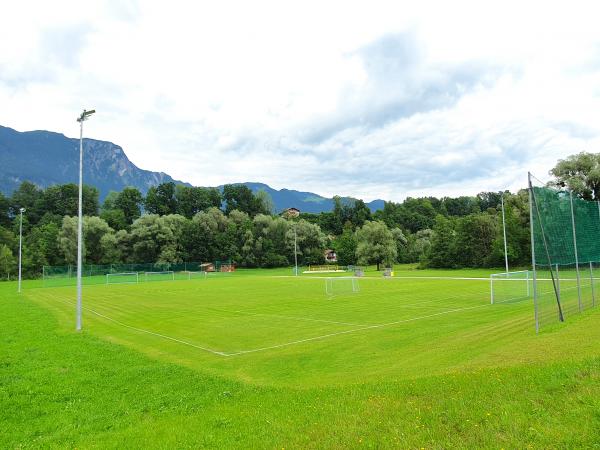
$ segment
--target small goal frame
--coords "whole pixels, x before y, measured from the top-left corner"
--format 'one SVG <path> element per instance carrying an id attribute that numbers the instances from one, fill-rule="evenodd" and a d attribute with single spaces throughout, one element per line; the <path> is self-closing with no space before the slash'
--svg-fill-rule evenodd
<path id="1" fill-rule="evenodd" d="M 494 280 L 503 280 L 506 282 L 510 281 L 519 282 L 526 282 L 526 298 L 531 297 L 530 280 L 532 280 L 531 271 L 527 270 L 523 270 L 521 271 L 516 271 L 496 273 L 490 275 L 490 304 L 496 304 L 495 299 Z M 509 279 L 510 275 L 515 275 L 517 274 L 525 274 L 525 278 L 516 278 L 512 280 Z"/>
<path id="2" fill-rule="evenodd" d="M 122 272 L 118 273 L 112 273 L 106 274 L 106 283 L 107 285 L 112 284 L 135 284 L 139 283 L 139 273 L 137 272 Z M 135 274 L 135 281 L 124 281 L 112 283 L 108 281 L 113 277 L 117 277 L 134 276 Z"/>
<path id="3" fill-rule="evenodd" d="M 325 279 L 325 292 L 328 297 L 331 297 L 336 295 L 333 288 L 335 281 L 351 281 L 352 289 L 347 293 L 356 293 L 360 291 L 360 287 L 359 282 L 357 277 L 329 277 Z"/>
<path id="4" fill-rule="evenodd" d="M 144 272 L 144 282 L 157 281 L 166 281 L 162 279 L 160 280 L 149 280 L 148 277 L 154 275 L 171 275 L 171 279 L 167 281 L 174 281 L 175 279 L 175 272 L 173 271 L 150 271 L 148 272 Z"/>

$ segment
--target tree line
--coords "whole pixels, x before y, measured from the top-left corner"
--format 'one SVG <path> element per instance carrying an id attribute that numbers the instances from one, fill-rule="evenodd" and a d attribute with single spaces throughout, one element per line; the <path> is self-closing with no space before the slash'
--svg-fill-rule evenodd
<path id="1" fill-rule="evenodd" d="M 324 264 L 324 249 L 332 249 L 337 253 L 338 263 L 344 265 L 415 263 L 424 268 L 501 267 L 504 261 L 501 203 L 504 199 L 509 262 L 513 266 L 528 265 L 530 255 L 528 195 L 526 189 L 518 192 L 483 192 L 475 196 L 406 198 L 402 203 L 386 202 L 383 209 L 372 213 L 363 201 L 334 197 L 334 210 L 317 214 L 301 213 L 299 217 L 286 217 L 275 213 L 272 200 L 264 190 L 254 193 L 245 185 L 227 185 L 221 190 L 164 183 L 149 189 L 145 196 L 136 188 L 128 187 L 119 192 L 111 192 L 100 205 L 98 190 L 91 186 L 83 186 L 84 239 L 84 263 L 89 264 L 133 263 L 232 260 L 240 267 L 281 267 L 293 264 L 295 238 L 299 264 Z M 0 279 L 15 275 L 17 264 L 20 208 L 26 209 L 23 219 L 23 272 L 26 277 L 40 276 L 43 265 L 66 265 L 76 263 L 78 191 L 76 184 L 57 185 L 42 189 L 25 180 L 10 196 L 0 195 Z M 560 161 L 552 171 L 554 185 L 569 186 L 582 198 L 598 199 L 600 155 L 581 153 Z"/>

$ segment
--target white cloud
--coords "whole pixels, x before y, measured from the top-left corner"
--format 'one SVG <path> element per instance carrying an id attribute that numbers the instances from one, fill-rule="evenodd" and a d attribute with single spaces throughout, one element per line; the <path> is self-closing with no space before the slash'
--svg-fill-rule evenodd
<path id="1" fill-rule="evenodd" d="M 5 8 L 0 33 L 0 124 L 21 130 L 48 129 L 74 136 L 78 133 L 75 118 L 82 108 L 95 107 L 99 112 L 86 126 L 87 135 L 119 143 L 137 165 L 203 186 L 240 181 L 261 181 L 272 185 L 322 193 L 398 200 L 407 196 L 475 194 L 480 191 L 522 187 L 528 169 L 544 178 L 557 159 L 581 150 L 600 151 L 600 127 L 596 119 L 600 104 L 600 30 L 595 22 L 599 12 L 593 3 L 511 2 L 496 5 L 480 2 L 426 2 L 410 8 L 400 2 L 305 2 L 298 4 L 279 2 L 106 2 L 87 2 L 84 9 L 76 2 L 41 3 L 15 2 Z"/>

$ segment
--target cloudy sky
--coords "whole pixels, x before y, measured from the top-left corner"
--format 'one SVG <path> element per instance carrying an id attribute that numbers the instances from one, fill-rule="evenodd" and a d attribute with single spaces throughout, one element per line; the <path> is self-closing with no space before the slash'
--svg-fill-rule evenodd
<path id="1" fill-rule="evenodd" d="M 112 2 L 8 2 L 3 5 L 0 32 L 0 124 L 21 130 L 47 129 L 78 137 L 76 117 L 84 107 L 99 111 L 86 125 L 86 136 L 121 144 L 131 160 L 141 168 L 166 172 L 178 179 L 205 186 L 244 181 L 260 181 L 275 187 L 314 191 L 323 195 L 351 195 L 368 200 L 379 198 L 401 200 L 407 196 L 475 194 L 484 190 L 524 187 L 528 169 L 542 179 L 558 159 L 580 151 L 600 152 L 600 9 L 591 2 L 364 2 L 320 2 L 251 1 L 185 2 L 116 1 Z"/>

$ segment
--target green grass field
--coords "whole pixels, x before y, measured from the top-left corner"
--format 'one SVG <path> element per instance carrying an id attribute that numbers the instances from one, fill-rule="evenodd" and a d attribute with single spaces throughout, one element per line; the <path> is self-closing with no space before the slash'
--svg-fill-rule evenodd
<path id="1" fill-rule="evenodd" d="M 359 282 L 360 291 L 352 292 L 351 282 L 339 274 L 326 294 L 326 274 L 291 277 L 289 269 L 241 271 L 187 280 L 108 285 L 94 282 L 84 288 L 83 333 L 74 332 L 75 289 L 71 286 L 43 288 L 40 281 L 26 282 L 21 296 L 13 283 L 0 283 L 0 322 L 3 329 L 0 394 L 2 402 L 0 440 L 2 448 L 39 447 L 86 447 L 335 448 L 445 448 L 449 447 L 530 448 L 599 447 L 600 439 L 600 313 L 597 308 L 571 318 L 566 324 L 550 325 L 535 335 L 532 300 L 526 297 L 490 305 L 489 270 L 418 271 L 402 266 L 390 280 L 371 270 Z"/>

